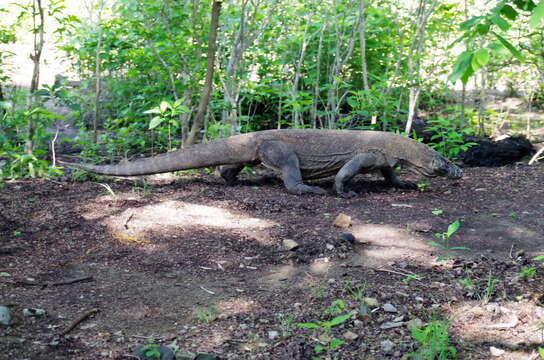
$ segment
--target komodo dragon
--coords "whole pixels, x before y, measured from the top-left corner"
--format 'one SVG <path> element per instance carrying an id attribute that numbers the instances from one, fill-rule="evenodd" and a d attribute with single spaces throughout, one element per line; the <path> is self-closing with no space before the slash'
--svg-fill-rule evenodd
<path id="1" fill-rule="evenodd" d="M 310 193 L 323 194 L 327 191 L 319 187 L 306 185 L 302 180 L 322 178 L 335 175 L 335 190 L 338 195 L 347 198 L 355 196 L 354 192 L 346 191 L 345 186 L 356 174 L 380 170 L 388 185 L 399 188 L 410 189 L 417 188 L 416 184 L 399 180 L 393 169 L 398 165 L 405 165 L 426 177 L 445 176 L 453 179 L 462 178 L 462 170 L 428 146 L 405 136 L 379 131 L 287 129 L 253 132 L 193 145 L 187 148 L 139 160 L 112 165 L 69 164 L 69 166 L 96 173 L 117 176 L 136 176 L 207 167 L 219 166 L 219 173 L 229 185 L 234 183 L 243 167 L 261 163 L 268 167 L 281 172 L 282 179 L 289 193 L 296 194 Z"/>

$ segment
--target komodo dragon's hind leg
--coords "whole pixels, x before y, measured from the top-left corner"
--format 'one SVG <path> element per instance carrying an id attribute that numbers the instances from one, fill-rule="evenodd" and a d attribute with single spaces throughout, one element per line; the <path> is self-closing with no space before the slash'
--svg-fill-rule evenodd
<path id="1" fill-rule="evenodd" d="M 235 183 L 240 172 L 244 167 L 244 164 L 237 164 L 235 165 L 223 165 L 218 167 L 217 170 L 222 178 L 224 179 L 227 184 L 228 185 L 232 185 Z"/>
<path id="2" fill-rule="evenodd" d="M 417 184 L 410 182 L 401 181 L 396 174 L 393 168 L 389 167 L 385 167 L 380 169 L 381 172 L 384 177 L 387 184 L 388 185 L 396 188 L 405 189 L 417 189 Z"/>
<path id="3" fill-rule="evenodd" d="M 303 183 L 299 165 L 299 161 L 295 152 L 286 144 L 280 141 L 266 141 L 259 146 L 258 153 L 259 158 L 264 165 L 275 170 L 281 171 L 283 182 L 289 193 L 296 194 L 310 193 L 321 194 L 327 193 L 327 191 L 321 188 L 313 186 L 309 186 Z"/>

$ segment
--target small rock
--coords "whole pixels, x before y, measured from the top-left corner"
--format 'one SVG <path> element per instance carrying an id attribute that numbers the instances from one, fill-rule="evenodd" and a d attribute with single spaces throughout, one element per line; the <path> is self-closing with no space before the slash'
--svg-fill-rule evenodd
<path id="1" fill-rule="evenodd" d="M 387 312 L 393 313 L 397 313 L 398 311 L 396 307 L 389 303 L 383 305 L 383 310 Z"/>
<path id="2" fill-rule="evenodd" d="M 346 331 L 343 335 L 344 339 L 349 340 L 354 340 L 358 338 L 360 336 L 355 333 L 350 331 Z"/>
<path id="3" fill-rule="evenodd" d="M 295 241 L 291 239 L 284 239 L 282 243 L 283 247 L 287 250 L 291 251 L 296 250 L 299 246 L 299 244 Z"/>
<path id="4" fill-rule="evenodd" d="M 421 328 L 425 325 L 424 324 L 422 320 L 418 318 L 413 318 L 415 319 L 412 319 L 407 322 L 406 323 L 408 329 L 410 330 L 414 328 Z"/>
<path id="5" fill-rule="evenodd" d="M 490 348 L 490 352 L 492 356 L 497 357 L 502 356 L 505 352 L 505 350 L 501 349 L 491 346 Z"/>
<path id="6" fill-rule="evenodd" d="M 278 331 L 272 330 L 270 331 L 268 331 L 268 336 L 270 340 L 273 340 L 279 337 L 279 335 L 280 335 Z"/>
<path id="7" fill-rule="evenodd" d="M 350 243 L 354 243 L 356 240 L 355 236 L 353 234 L 349 233 L 343 233 L 338 236 L 340 240 L 349 242 Z"/>
<path id="8" fill-rule="evenodd" d="M 426 233 L 431 231 L 432 229 L 432 225 L 430 222 L 424 221 L 417 221 L 409 225 L 409 229 L 412 231 L 418 232 L 422 232 Z"/>
<path id="9" fill-rule="evenodd" d="M 327 250 L 331 251 L 334 250 L 334 245 L 330 244 L 327 243 L 326 246 Z"/>
<path id="10" fill-rule="evenodd" d="M 336 217 L 336 218 L 333 223 L 333 225 L 342 228 L 346 228 L 350 226 L 352 222 L 352 221 L 351 217 L 342 213 Z"/>
<path id="11" fill-rule="evenodd" d="M 195 360 L 197 356 L 197 354 L 190 352 L 180 352 L 182 353 L 177 353 L 176 358 L 178 360 Z"/>
<path id="12" fill-rule="evenodd" d="M 12 324 L 12 317 L 11 312 L 9 308 L 4 306 L 0 306 L 0 324 L 8 326 Z"/>
<path id="13" fill-rule="evenodd" d="M 26 308 L 22 311 L 24 316 L 42 316 L 46 314 L 46 311 L 42 309 Z"/>
<path id="14" fill-rule="evenodd" d="M 405 316 L 406 315 L 400 315 L 393 319 L 393 322 L 402 322 L 404 320 Z"/>
<path id="15" fill-rule="evenodd" d="M 246 330 L 244 329 L 246 329 L 250 326 L 246 325 L 248 324 L 242 323 L 239 325 L 240 329 Z"/>
<path id="16" fill-rule="evenodd" d="M 416 302 L 422 303 L 426 301 L 425 300 L 424 298 L 420 296 L 416 296 L 415 298 Z"/>
<path id="17" fill-rule="evenodd" d="M 380 342 L 382 352 L 388 353 L 392 351 L 395 345 L 392 341 L 389 340 L 385 340 Z"/>
<path id="18" fill-rule="evenodd" d="M 378 307 L 379 305 L 378 299 L 369 297 L 364 297 L 362 301 L 370 307 Z"/>
<path id="19" fill-rule="evenodd" d="M 381 325 L 380 324 L 380 329 L 386 330 L 387 329 L 395 328 L 403 326 L 405 324 L 402 322 L 396 322 L 392 321 L 390 322 L 386 322 Z"/>

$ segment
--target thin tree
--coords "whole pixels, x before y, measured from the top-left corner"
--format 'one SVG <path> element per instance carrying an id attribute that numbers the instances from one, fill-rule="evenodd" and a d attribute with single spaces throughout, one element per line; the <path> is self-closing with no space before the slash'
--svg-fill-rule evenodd
<path id="1" fill-rule="evenodd" d="M 30 57 L 34 64 L 32 77 L 28 99 L 28 108 L 30 109 L 33 105 L 33 95 L 38 88 L 40 79 L 40 64 L 44 41 L 44 10 L 41 0 L 33 0 L 31 8 L 33 25 L 33 51 Z M 28 135 L 26 140 L 25 149 L 28 154 L 33 154 L 33 141 L 35 130 L 35 124 L 31 115 L 28 118 Z"/>
<path id="2" fill-rule="evenodd" d="M 193 123 L 184 145 L 188 146 L 195 143 L 197 134 L 203 126 L 204 120 L 212 89 L 216 47 L 217 32 L 222 1 L 214 1 L 212 7 L 211 19 L 208 45 L 207 60 L 207 66 L 205 82 L 200 99 L 197 113 L 193 121 Z"/>

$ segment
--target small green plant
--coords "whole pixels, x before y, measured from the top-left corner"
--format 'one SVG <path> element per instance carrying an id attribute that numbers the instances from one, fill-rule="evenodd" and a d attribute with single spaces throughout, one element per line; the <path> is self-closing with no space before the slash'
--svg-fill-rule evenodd
<path id="1" fill-rule="evenodd" d="M 142 180 L 135 180 L 134 183 L 132 191 L 136 193 L 140 193 L 144 196 L 148 196 L 150 193 L 148 182 L 144 179 L 140 179 Z"/>
<path id="2" fill-rule="evenodd" d="M 107 193 L 113 197 L 116 197 L 116 195 L 113 190 L 109 184 L 100 183 L 96 183 L 102 186 L 106 191 Z"/>
<path id="3" fill-rule="evenodd" d="M 426 191 L 424 190 L 432 183 L 428 180 L 424 179 L 425 180 L 421 180 L 415 185 L 417 185 L 418 191 L 422 192 Z"/>
<path id="4" fill-rule="evenodd" d="M 347 291 L 359 302 L 362 303 L 364 300 L 364 295 L 367 289 L 367 284 L 363 282 L 363 285 L 356 287 L 351 287 L 351 282 L 347 280 L 344 286 Z"/>
<path id="5" fill-rule="evenodd" d="M 537 256 L 531 259 L 534 261 L 540 262 L 540 265 L 544 266 L 544 255 L 541 255 Z"/>
<path id="6" fill-rule="evenodd" d="M 523 267 L 521 270 L 519 275 L 517 276 L 521 279 L 527 279 L 532 278 L 537 275 L 537 270 L 535 266 L 531 266 L 529 267 Z"/>
<path id="7" fill-rule="evenodd" d="M 15 236 L 18 236 L 22 234 L 22 232 L 20 231 L 14 231 L 11 233 Z"/>
<path id="8" fill-rule="evenodd" d="M 539 355 L 541 359 L 544 359 L 544 347 L 539 347 L 538 350 Z"/>
<path id="9" fill-rule="evenodd" d="M 464 136 L 474 134 L 471 128 L 462 128 L 459 119 L 447 119 L 440 116 L 435 119 L 428 120 L 428 125 L 425 131 L 433 134 L 431 137 L 431 142 L 429 145 L 446 157 L 453 160 L 457 159 L 462 151 L 467 151 L 469 147 L 477 144 L 473 142 L 464 142 Z"/>
<path id="10" fill-rule="evenodd" d="M 344 310 L 345 306 L 344 300 L 338 299 L 334 301 L 323 311 L 324 315 L 336 314 L 340 313 Z"/>
<path id="11" fill-rule="evenodd" d="M 419 280 L 422 278 L 416 274 L 407 274 L 402 280 L 403 283 L 409 285 L 412 280 Z"/>
<path id="12" fill-rule="evenodd" d="M 162 101 L 158 106 L 144 112 L 146 114 L 156 114 L 150 121 L 149 126 L 149 130 L 158 128 L 163 124 L 167 124 L 168 144 L 168 150 L 172 150 L 172 131 L 180 127 L 180 123 L 178 117 L 179 114 L 189 112 L 189 110 L 186 106 L 182 104 L 183 99 L 179 99 L 173 102 L 166 101 Z"/>
<path id="13" fill-rule="evenodd" d="M 489 274 L 487 280 L 486 287 L 484 288 L 483 301 L 487 303 L 491 298 L 493 295 L 495 291 L 495 286 L 498 280 L 497 278 L 492 278 L 491 274 Z"/>
<path id="14" fill-rule="evenodd" d="M 293 316 L 291 315 L 278 314 L 277 317 L 278 324 L 280 329 L 282 339 L 283 338 L 288 338 L 291 334 L 291 329 L 293 325 Z"/>
<path id="15" fill-rule="evenodd" d="M 466 274 L 464 279 L 459 279 L 458 281 L 461 286 L 462 289 L 468 290 L 471 292 L 475 291 L 476 285 L 472 277 L 472 271 L 471 271 L 467 269 Z"/>
<path id="16" fill-rule="evenodd" d="M 432 214 L 438 216 L 443 214 L 445 212 L 441 209 L 434 209 L 430 212 L 432 212 Z"/>
<path id="17" fill-rule="evenodd" d="M 195 315 L 199 322 L 207 323 L 211 323 L 215 318 L 215 311 L 213 308 L 207 307 L 203 307 L 205 308 L 195 308 L 193 311 L 194 315 Z"/>
<path id="18" fill-rule="evenodd" d="M 413 328 L 411 331 L 411 335 L 420 345 L 417 353 L 413 353 L 407 354 L 407 357 L 424 360 L 433 360 L 437 359 L 442 360 L 453 359 L 457 356 L 457 351 L 455 347 L 450 345 L 448 331 L 449 323 L 433 320 L 429 324 L 422 328 Z"/>
<path id="19" fill-rule="evenodd" d="M 432 246 L 437 247 L 443 250 L 445 254 L 437 258 L 437 261 L 441 261 L 453 258 L 452 257 L 452 250 L 470 250 L 469 248 L 462 246 L 458 246 L 450 247 L 449 243 L 451 236 L 459 229 L 460 225 L 460 221 L 461 220 L 457 219 L 449 225 L 447 231 L 442 233 L 436 233 L 435 236 L 438 241 L 431 241 L 426 244 Z"/>
<path id="20" fill-rule="evenodd" d="M 311 323 L 296 323 L 297 327 L 302 327 L 307 328 L 314 329 L 322 333 L 319 338 L 324 342 L 324 345 L 318 345 L 314 347 L 314 352 L 317 356 L 323 352 L 329 352 L 340 346 L 344 344 L 344 341 L 334 338 L 329 336 L 332 327 L 339 325 L 347 321 L 352 316 L 349 312 L 348 314 L 339 315 L 328 321 L 318 321 Z M 313 356 L 313 360 L 320 359 Z"/>
<path id="21" fill-rule="evenodd" d="M 141 352 L 146 358 L 150 359 L 157 358 L 155 359 L 159 359 L 161 358 L 161 354 L 156 348 L 160 345 L 154 344 L 149 344 L 144 346 L 141 350 Z"/>

